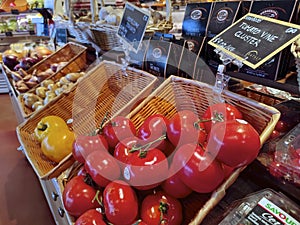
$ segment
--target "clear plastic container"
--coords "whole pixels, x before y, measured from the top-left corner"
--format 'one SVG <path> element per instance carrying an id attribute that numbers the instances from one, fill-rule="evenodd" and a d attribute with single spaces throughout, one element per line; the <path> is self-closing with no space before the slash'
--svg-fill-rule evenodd
<path id="1" fill-rule="evenodd" d="M 234 202 L 227 211 L 225 215 L 223 220 L 218 225 L 300 225 L 300 207 L 286 196 L 271 189 L 266 189 L 249 195 L 243 199 Z"/>

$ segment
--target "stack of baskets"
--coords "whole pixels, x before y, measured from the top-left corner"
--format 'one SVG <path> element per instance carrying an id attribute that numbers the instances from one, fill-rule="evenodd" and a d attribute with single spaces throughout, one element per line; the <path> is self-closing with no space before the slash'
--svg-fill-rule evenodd
<path id="1" fill-rule="evenodd" d="M 93 39 L 98 46 L 99 46 L 101 50 L 106 51 L 108 51 L 118 47 L 121 47 L 122 45 L 120 39 L 117 34 L 117 32 L 118 26 L 106 24 L 102 24 L 104 25 L 97 25 L 90 28 L 93 38 Z"/>

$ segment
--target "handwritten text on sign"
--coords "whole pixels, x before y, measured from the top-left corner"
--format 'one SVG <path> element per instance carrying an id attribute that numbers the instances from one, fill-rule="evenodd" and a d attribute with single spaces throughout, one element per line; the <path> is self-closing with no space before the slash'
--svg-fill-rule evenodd
<path id="1" fill-rule="evenodd" d="M 148 21 L 150 16 L 146 13 L 148 12 L 143 11 L 137 7 L 129 3 L 126 3 L 121 22 L 118 28 L 118 32 L 117 32 L 120 38 L 132 47 L 134 51 L 137 51 L 143 38 Z"/>
<path id="2" fill-rule="evenodd" d="M 255 69 L 262 64 L 296 40 L 300 34 L 300 26 L 269 18 L 249 13 L 224 31 L 213 38 L 209 43 L 215 47 L 225 51 L 228 54 L 241 61 L 245 64 Z"/>

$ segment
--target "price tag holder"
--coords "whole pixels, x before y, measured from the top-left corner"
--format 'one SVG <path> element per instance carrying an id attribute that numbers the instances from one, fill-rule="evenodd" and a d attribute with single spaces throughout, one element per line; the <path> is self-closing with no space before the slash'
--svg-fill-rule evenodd
<path id="1" fill-rule="evenodd" d="M 298 25 L 259 15 L 249 13 L 210 40 L 208 43 L 217 49 L 224 52 L 233 58 L 254 69 L 255 69 L 261 65 L 298 39 L 300 35 L 300 26 Z"/>
<path id="2" fill-rule="evenodd" d="M 56 28 L 56 43 L 62 43 L 66 44 L 67 42 L 67 32 L 66 28 Z"/>
<path id="3" fill-rule="evenodd" d="M 119 36 L 123 43 L 124 43 L 130 47 L 130 50 L 133 50 L 136 54 L 138 51 L 140 46 L 143 39 L 148 22 L 150 17 L 149 13 L 146 12 L 132 4 L 127 2 L 125 6 L 122 18 L 119 26 L 117 31 L 117 35 Z"/>
<path id="4" fill-rule="evenodd" d="M 17 15 L 19 14 L 19 10 L 15 9 L 11 9 L 11 13 Z"/>
<path id="5" fill-rule="evenodd" d="M 10 31 L 6 31 L 8 32 L 5 32 L 5 36 L 10 37 L 14 36 L 12 35 L 14 34 Z"/>

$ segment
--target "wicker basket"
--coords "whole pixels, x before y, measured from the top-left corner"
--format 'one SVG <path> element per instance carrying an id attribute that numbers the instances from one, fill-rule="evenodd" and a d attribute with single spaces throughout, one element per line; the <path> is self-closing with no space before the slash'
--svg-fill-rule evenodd
<path id="1" fill-rule="evenodd" d="M 33 114 L 23 123 L 16 128 L 19 141 L 23 148 L 25 154 L 39 178 L 43 179 L 47 179 L 58 176 L 61 172 L 68 168 L 73 164 L 74 160 L 71 153 L 57 165 L 43 156 L 40 145 L 33 136 L 34 130 L 38 122 L 44 117 L 48 115 L 56 115 L 61 117 L 66 121 L 71 118 L 73 119 L 72 128 L 76 134 L 88 134 L 95 130 L 102 120 L 105 114 L 109 112 L 109 117 L 116 115 L 127 115 L 137 102 L 149 95 L 154 87 L 157 80 L 155 76 L 143 71 L 128 67 L 125 74 L 121 65 L 113 62 L 104 61 L 86 74 L 81 81 L 77 83 L 71 91 L 63 94 L 45 106 L 43 110 L 38 111 Z"/>
<path id="2" fill-rule="evenodd" d="M 9 0 L 3 0 L 1 5 L 0 8 L 1 9 L 5 11 L 5 12 L 9 12 L 9 13 L 13 10 L 18 10 L 19 12 L 23 12 L 29 9 L 29 6 L 26 0 L 17 0 L 13 1 Z M 15 6 L 12 6 L 11 3 L 14 3 Z"/>
<path id="3" fill-rule="evenodd" d="M 84 72 L 87 68 L 88 67 L 87 63 L 86 52 L 84 51 L 83 53 L 78 55 L 74 60 L 70 61 L 67 65 L 46 80 L 53 80 L 55 84 L 57 82 L 58 82 L 61 78 L 65 76 L 69 73 L 78 72 Z M 20 94 L 18 97 L 18 101 L 20 110 L 24 120 L 26 119 L 36 111 L 31 108 L 30 108 L 25 105 L 23 96 L 24 94 Z M 27 93 L 31 93 L 35 94 L 36 93 L 36 89 L 42 85 L 40 84 L 26 92 Z M 59 97 L 59 94 L 58 96 L 55 97 Z"/>
<path id="4" fill-rule="evenodd" d="M 65 66 L 60 69 L 62 70 L 74 61 L 80 61 L 81 59 L 82 54 L 86 54 L 86 47 L 76 43 L 70 42 L 69 42 L 66 44 L 61 48 L 52 54 L 35 65 L 26 72 L 31 73 L 33 73 L 35 70 L 37 74 L 41 71 L 44 71 L 50 68 L 51 64 L 55 63 L 64 62 L 69 62 Z"/>
<path id="5" fill-rule="evenodd" d="M 103 25 L 99 25 L 95 27 L 92 27 L 91 30 L 94 41 L 101 49 L 101 50 L 106 51 L 112 50 L 114 48 L 122 46 L 119 38 L 117 35 L 117 31 L 118 27 L 116 26 L 105 24 Z"/>
<path id="6" fill-rule="evenodd" d="M 87 48 L 84 46 L 75 43 L 69 42 L 61 48 L 47 57 L 36 64 L 28 70 L 26 72 L 29 74 L 37 74 L 50 68 L 51 64 L 63 62 L 67 62 L 64 66 L 60 67 L 60 69 L 50 76 L 48 78 L 54 76 L 62 70 L 66 73 L 70 70 L 70 64 L 74 65 L 76 64 L 80 65 L 83 58 L 84 57 L 86 56 L 86 52 Z M 11 82 L 15 90 L 17 96 L 21 94 L 15 87 L 16 83 L 12 78 L 11 75 L 12 71 L 4 65 L 5 74 Z M 32 89 L 39 85 L 38 83 L 37 85 L 31 88 Z M 64 68 L 69 67 L 66 69 Z"/>
<path id="7" fill-rule="evenodd" d="M 204 83 L 174 76 L 171 76 L 166 80 L 149 96 L 131 112 L 128 116 L 133 122 L 137 128 L 141 125 L 146 118 L 157 113 L 165 115 L 167 118 L 171 118 L 174 113 L 180 110 L 187 109 L 193 110 L 201 117 L 209 104 L 217 103 L 212 87 Z M 234 105 L 242 112 L 244 119 L 251 123 L 260 134 L 261 143 L 265 142 L 271 133 L 280 117 L 280 112 L 274 108 L 245 97 L 225 90 L 222 95 L 226 102 Z M 234 173 L 216 190 L 211 194 L 200 194 L 194 193 L 182 200 L 184 211 L 184 220 L 183 224 L 200 224 L 204 218 L 209 212 L 224 196 L 228 188 L 238 177 L 244 167 L 236 169 Z"/>

